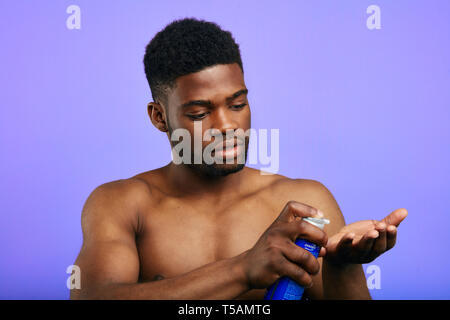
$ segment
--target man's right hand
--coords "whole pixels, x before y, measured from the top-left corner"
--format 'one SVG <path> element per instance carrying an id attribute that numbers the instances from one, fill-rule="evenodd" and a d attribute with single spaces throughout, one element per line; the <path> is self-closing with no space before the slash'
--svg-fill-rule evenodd
<path id="1" fill-rule="evenodd" d="M 272 284 L 281 276 L 288 276 L 300 285 L 307 287 L 312 286 L 312 279 L 311 275 L 317 274 L 320 269 L 320 265 L 318 261 L 311 253 L 295 244 L 296 238 L 301 238 L 312 242 L 322 247 L 321 249 L 320 256 L 324 256 L 328 238 L 326 233 L 315 226 L 303 220 L 302 217 L 320 217 L 318 210 L 305 204 L 294 201 L 289 201 L 276 219 L 258 240 L 254 247 L 247 251 L 243 257 L 243 264 L 246 277 L 250 289 L 257 289 L 266 288 Z"/>

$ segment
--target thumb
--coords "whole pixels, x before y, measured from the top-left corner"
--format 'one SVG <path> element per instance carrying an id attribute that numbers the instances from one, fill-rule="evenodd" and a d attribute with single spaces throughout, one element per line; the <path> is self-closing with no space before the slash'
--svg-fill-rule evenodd
<path id="1" fill-rule="evenodd" d="M 383 219 L 382 222 L 386 223 L 388 225 L 392 225 L 399 226 L 400 223 L 407 217 L 408 213 L 408 212 L 405 208 L 401 208 L 395 210 Z"/>
<path id="2" fill-rule="evenodd" d="M 296 220 L 296 218 L 311 217 L 315 216 L 318 217 L 323 217 L 323 213 L 319 210 L 311 206 L 295 201 L 289 201 L 285 206 L 276 220 L 282 222 L 290 222 Z"/>
<path id="3" fill-rule="evenodd" d="M 320 249 L 318 257 L 325 257 L 327 252 L 325 247 L 320 247 Z"/>

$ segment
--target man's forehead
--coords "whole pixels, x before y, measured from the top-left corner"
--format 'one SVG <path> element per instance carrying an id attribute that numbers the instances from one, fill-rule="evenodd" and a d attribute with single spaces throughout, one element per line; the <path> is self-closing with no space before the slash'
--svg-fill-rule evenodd
<path id="1" fill-rule="evenodd" d="M 224 99 L 239 90 L 246 88 L 242 72 L 238 64 L 228 64 L 224 65 L 217 65 L 206 68 L 198 72 L 183 76 L 176 79 L 176 84 L 169 94 L 169 104 L 178 106 L 186 102 L 193 100 L 209 100 Z"/>

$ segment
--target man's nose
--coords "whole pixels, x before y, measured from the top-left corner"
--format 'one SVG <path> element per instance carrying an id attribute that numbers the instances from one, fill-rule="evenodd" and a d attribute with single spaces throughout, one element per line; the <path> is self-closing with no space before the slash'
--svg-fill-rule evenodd
<path id="1" fill-rule="evenodd" d="M 227 130 L 234 130 L 238 129 L 239 125 L 235 118 L 234 116 L 233 118 L 233 112 L 227 108 L 219 108 L 216 113 L 216 118 L 215 116 L 213 127 L 219 130 L 222 134 L 226 134 Z"/>

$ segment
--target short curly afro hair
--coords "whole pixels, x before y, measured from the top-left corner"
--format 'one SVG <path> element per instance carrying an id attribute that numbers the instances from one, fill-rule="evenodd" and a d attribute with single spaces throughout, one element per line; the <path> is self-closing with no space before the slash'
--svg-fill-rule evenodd
<path id="1" fill-rule="evenodd" d="M 167 103 L 167 90 L 174 87 L 176 78 L 181 76 L 200 71 L 207 67 L 219 64 L 226 64 L 237 63 L 244 73 L 239 46 L 235 41 L 231 33 L 223 30 L 215 23 L 193 18 L 183 18 L 185 19 L 176 20 L 169 24 L 161 31 L 156 34 L 146 47 L 145 54 L 143 59 L 146 77 L 148 81 L 154 102 L 160 102 Z"/>

